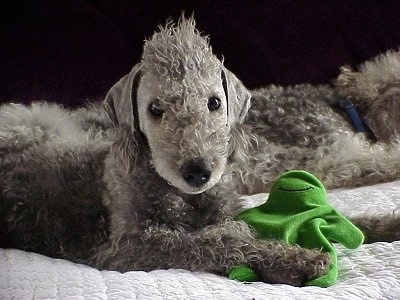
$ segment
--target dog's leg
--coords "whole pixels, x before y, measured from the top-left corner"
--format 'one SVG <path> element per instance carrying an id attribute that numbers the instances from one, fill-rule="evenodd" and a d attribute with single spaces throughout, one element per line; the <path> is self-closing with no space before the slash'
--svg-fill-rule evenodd
<path id="1" fill-rule="evenodd" d="M 157 227 L 149 229 L 139 236 L 123 237 L 114 242 L 111 247 L 98 252 L 94 266 L 102 268 L 113 269 L 121 271 L 136 270 L 143 270 L 148 271 L 156 269 L 179 268 L 195 271 L 204 271 L 226 276 L 234 266 L 247 265 L 254 269 L 262 281 L 273 283 L 284 283 L 298 286 L 311 279 L 323 275 L 329 267 L 329 255 L 316 250 L 308 250 L 296 246 L 292 246 L 280 241 L 268 241 L 255 238 L 248 226 L 241 222 L 228 221 L 220 225 L 210 226 L 198 232 L 188 233 Z"/>
<path id="2" fill-rule="evenodd" d="M 350 220 L 365 234 L 365 243 L 382 242 L 390 242 L 400 240 L 400 216 L 399 212 L 394 212 L 390 215 L 363 217 L 354 218 Z"/>

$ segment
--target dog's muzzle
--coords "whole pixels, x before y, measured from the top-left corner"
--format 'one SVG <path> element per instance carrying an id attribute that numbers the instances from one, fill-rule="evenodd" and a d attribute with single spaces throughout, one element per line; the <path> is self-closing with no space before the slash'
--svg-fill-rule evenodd
<path id="1" fill-rule="evenodd" d="M 209 181 L 211 175 L 211 171 L 209 167 L 208 168 L 204 159 L 194 159 L 196 160 L 191 160 L 185 163 L 180 167 L 180 171 L 185 181 L 191 186 L 196 187 L 200 187 Z"/>

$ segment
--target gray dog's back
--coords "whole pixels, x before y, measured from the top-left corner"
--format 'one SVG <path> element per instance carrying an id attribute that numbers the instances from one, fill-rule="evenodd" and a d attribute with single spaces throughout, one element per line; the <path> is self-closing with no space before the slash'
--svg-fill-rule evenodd
<path id="1" fill-rule="evenodd" d="M 107 238 L 108 214 L 101 200 L 104 189 L 102 182 L 105 158 L 109 151 L 112 132 L 111 124 L 100 106 L 94 106 L 88 109 L 81 109 L 77 111 L 68 111 L 54 105 L 36 103 L 28 107 L 17 105 L 6 105 L 0 108 L 1 145 L 0 150 L 0 214 L 1 246 L 6 247 L 18 245 L 27 250 L 35 251 L 52 256 L 65 257 L 77 260 L 87 260 L 91 254 L 90 250 Z"/>

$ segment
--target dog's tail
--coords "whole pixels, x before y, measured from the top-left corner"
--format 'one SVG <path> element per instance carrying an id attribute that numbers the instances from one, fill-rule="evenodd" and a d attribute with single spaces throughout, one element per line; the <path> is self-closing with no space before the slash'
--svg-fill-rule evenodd
<path id="1" fill-rule="evenodd" d="M 19 104 L 8 104 L 0 107 L 0 153 L 10 151 L 17 152 L 36 144 L 42 143 L 49 140 L 56 139 L 61 139 L 65 140 L 74 139 L 81 130 L 77 122 L 72 120 L 70 113 L 66 110 L 57 105 L 37 102 L 27 106 Z"/>

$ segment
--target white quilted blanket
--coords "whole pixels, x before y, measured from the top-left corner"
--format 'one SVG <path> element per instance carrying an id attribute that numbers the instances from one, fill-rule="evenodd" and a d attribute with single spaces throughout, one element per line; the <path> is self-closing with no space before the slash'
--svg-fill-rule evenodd
<path id="1" fill-rule="evenodd" d="M 348 250 L 338 245 L 340 273 L 338 284 L 328 288 L 308 287 L 298 288 L 285 285 L 275 285 L 260 283 L 244 284 L 211 274 L 190 272 L 182 270 L 167 270 L 148 272 L 129 272 L 124 274 L 108 271 L 99 271 L 95 269 L 63 260 L 52 259 L 36 254 L 16 250 L 0 249 L 0 299 L 167 299 L 227 299 L 231 300 L 240 299 L 256 300 L 267 299 L 381 299 L 400 299 L 400 241 L 391 243 L 378 243 L 362 246 L 356 250 Z M 383 213 L 400 208 L 400 181 L 347 190 L 337 190 L 329 192 L 329 199 L 337 209 L 348 216 Z M 265 199 L 266 195 L 255 195 L 249 199 L 253 204 Z"/>

